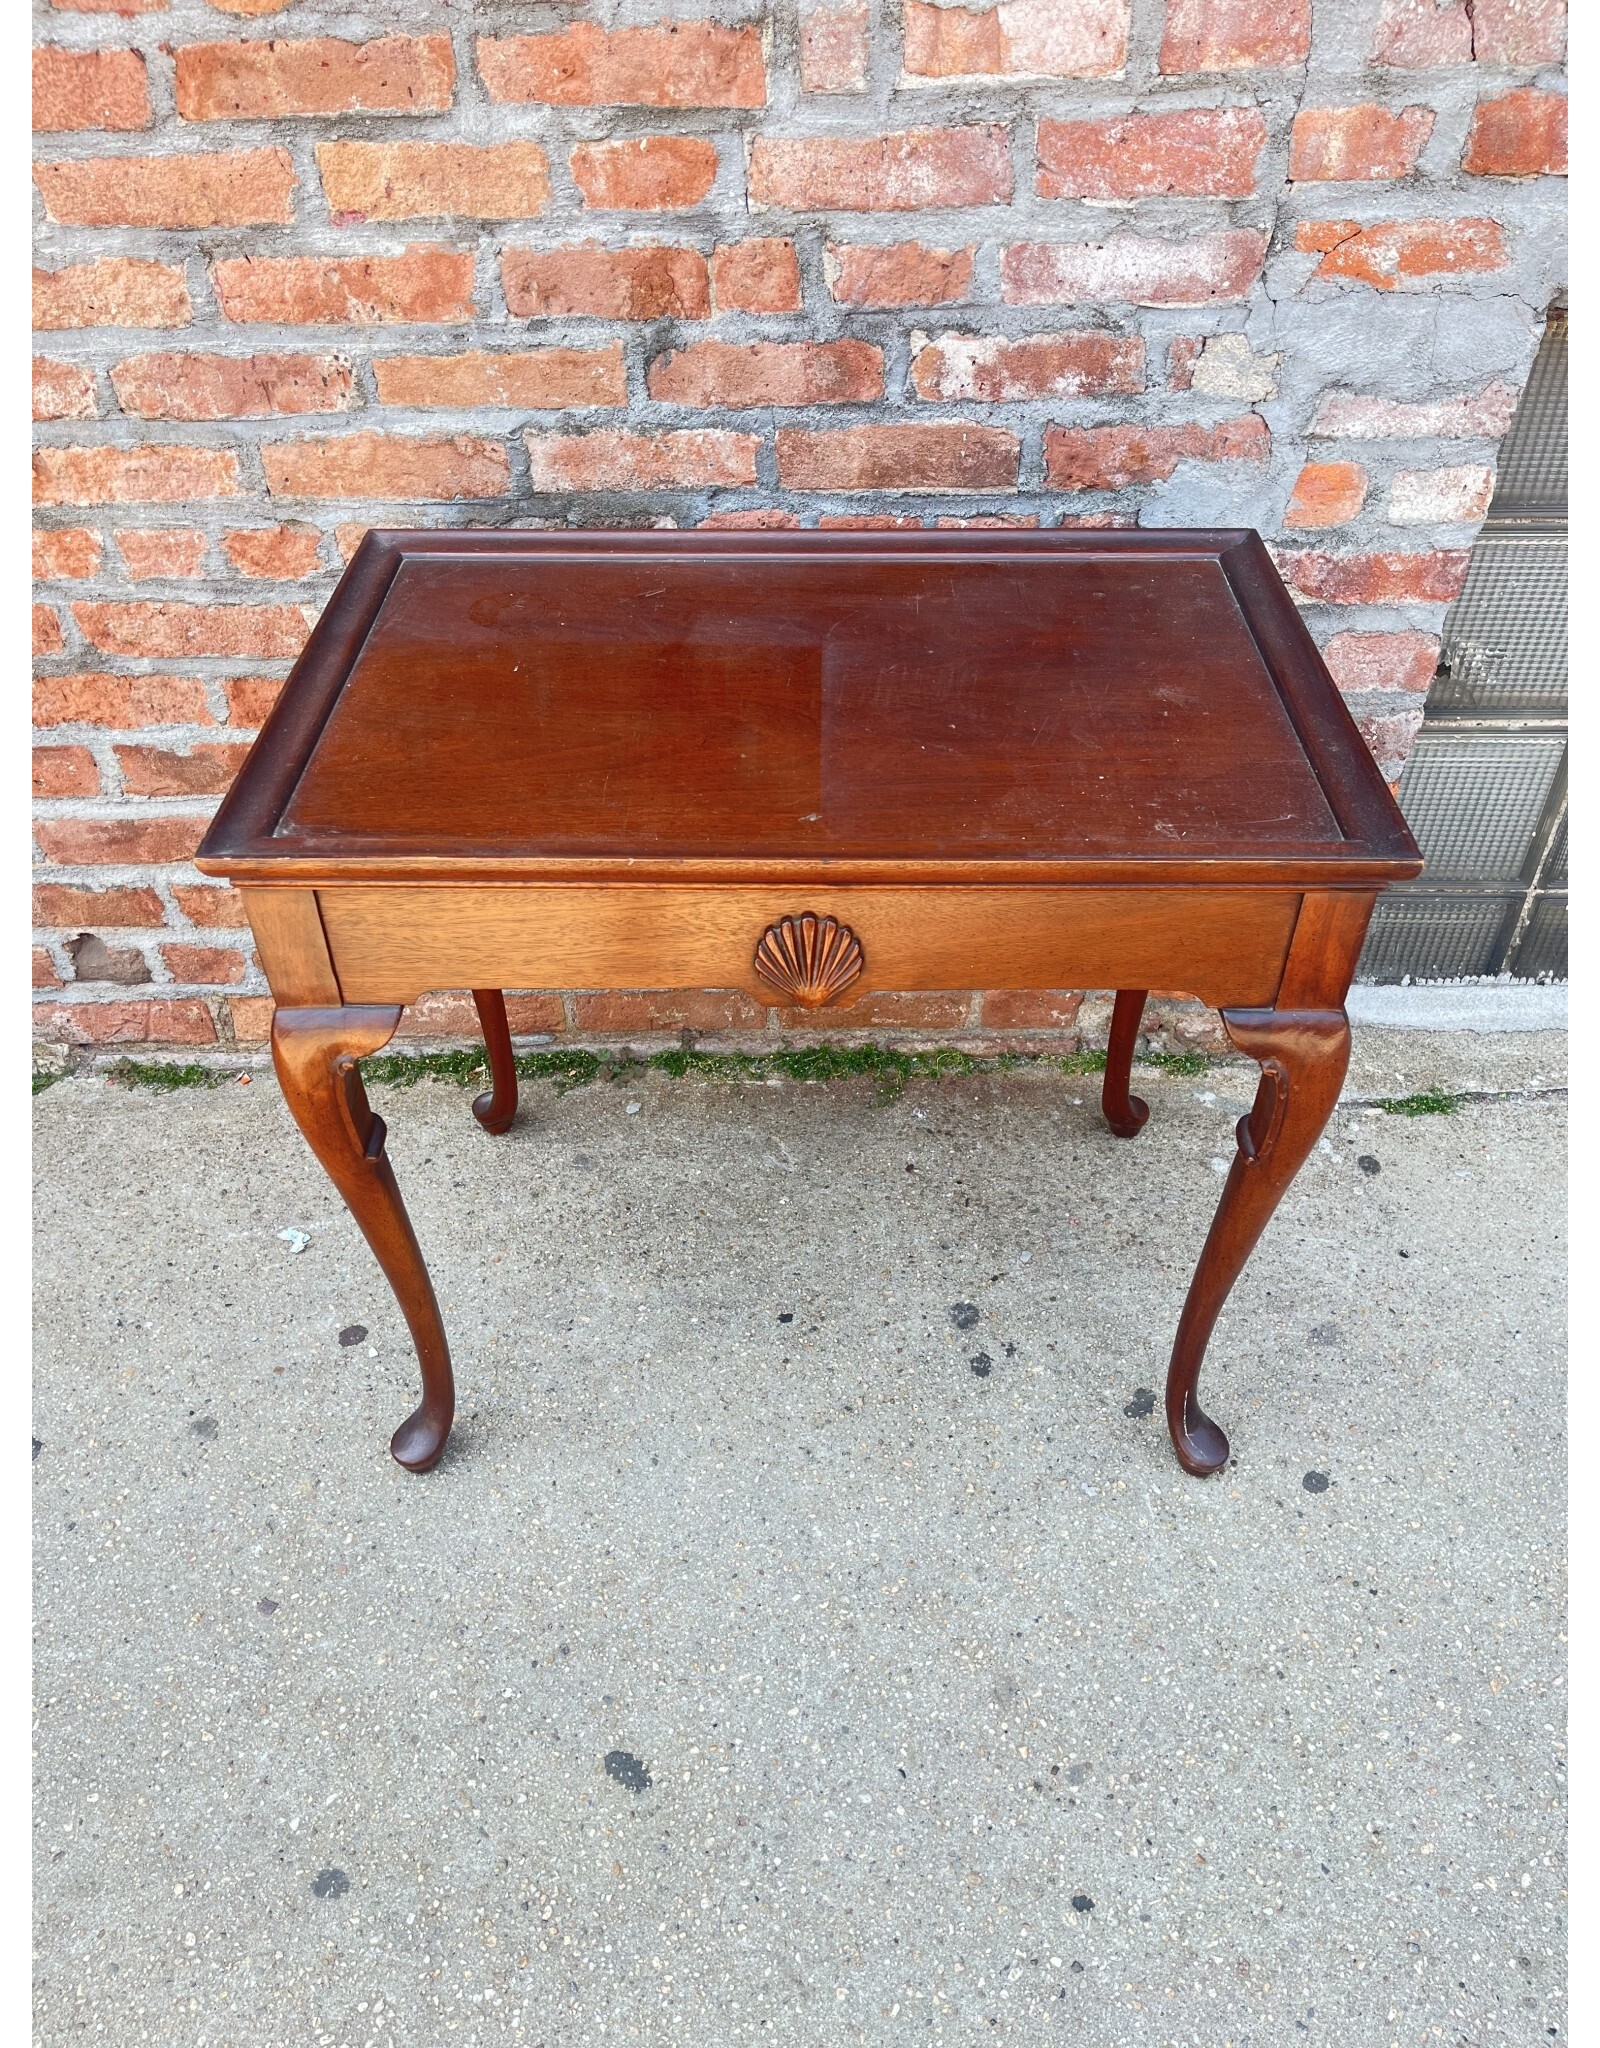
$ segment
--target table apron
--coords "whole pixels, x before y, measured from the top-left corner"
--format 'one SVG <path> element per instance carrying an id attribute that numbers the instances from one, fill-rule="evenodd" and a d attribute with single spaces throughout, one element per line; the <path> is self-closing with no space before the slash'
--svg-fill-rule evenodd
<path id="1" fill-rule="evenodd" d="M 740 988 L 771 1006 L 783 1001 L 754 972 L 755 949 L 767 927 L 785 916 L 813 912 L 851 926 L 865 955 L 861 977 L 829 1007 L 843 1011 L 870 990 L 1144 987 L 1185 990 L 1213 1006 L 1270 1004 L 1278 991 L 1303 894 L 1292 888 L 908 886 L 582 885 L 362 885 L 319 887 L 314 897 L 338 989 L 345 1004 L 404 1004 L 431 990 L 467 987 L 591 989 Z M 253 888 L 246 892 L 260 940 L 262 899 L 291 893 Z M 281 1002 L 285 997 L 264 946 L 263 960 Z M 296 891 L 309 914 L 312 891 Z"/>

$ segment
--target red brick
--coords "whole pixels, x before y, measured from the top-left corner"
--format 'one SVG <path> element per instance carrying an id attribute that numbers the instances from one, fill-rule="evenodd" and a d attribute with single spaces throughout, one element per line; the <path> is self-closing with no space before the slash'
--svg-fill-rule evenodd
<path id="1" fill-rule="evenodd" d="M 971 294 L 975 248 L 971 245 L 955 250 L 935 249 L 914 241 L 896 244 L 830 245 L 824 254 L 830 294 L 836 302 L 869 308 L 951 303 L 965 300 Z"/>
<path id="2" fill-rule="evenodd" d="M 760 31 L 755 27 L 726 27 L 710 21 L 679 20 L 648 27 L 606 30 L 588 21 L 552 33 L 477 40 L 478 66 L 491 101 L 527 101 L 557 105 L 614 105 L 757 108 L 766 104 L 766 83 Z"/>
<path id="3" fill-rule="evenodd" d="M 982 1019 L 985 1027 L 996 1029 L 1037 1029 L 1066 1030 L 1074 1027 L 1083 1001 L 1083 993 L 1074 991 L 996 990 L 985 992 L 982 999 Z"/>
<path id="4" fill-rule="evenodd" d="M 144 56 L 131 49 L 72 50 L 44 45 L 33 50 L 33 100 L 32 125 L 35 131 L 100 130 L 128 131 L 149 127 L 152 117 Z"/>
<path id="5" fill-rule="evenodd" d="M 1354 279 L 1390 291 L 1413 279 L 1488 272 L 1503 268 L 1509 260 L 1504 231 L 1498 222 L 1483 217 L 1453 220 L 1423 219 L 1384 222 L 1364 227 L 1353 221 L 1302 222 L 1296 229 L 1296 250 L 1322 253 L 1323 259 L 1311 275 Z"/>
<path id="6" fill-rule="evenodd" d="M 515 1035 L 527 1035 L 540 1032 L 558 1032 L 565 1029 L 565 1012 L 560 994 L 511 991 L 505 994 L 509 1029 Z M 473 1035 L 477 1035 L 478 1025 L 473 1025 Z"/>
<path id="7" fill-rule="evenodd" d="M 1406 691 L 1425 695 L 1436 673 L 1441 642 L 1438 635 L 1408 631 L 1395 633 L 1347 632 L 1334 635 L 1321 650 L 1324 662 L 1340 690 L 1347 695 L 1383 691 Z"/>
<path id="8" fill-rule="evenodd" d="M 154 529 L 150 530 L 121 530 L 116 535 L 117 544 L 129 574 L 136 579 L 187 578 L 202 574 L 207 543 L 204 533 L 189 529 Z"/>
<path id="9" fill-rule="evenodd" d="M 1038 158 L 1037 191 L 1043 197 L 1109 200 L 1155 196 L 1249 197 L 1254 190 L 1258 157 L 1266 142 L 1266 122 L 1258 112 L 1240 107 L 1084 120 L 1040 120 L 1037 135 Z"/>
<path id="10" fill-rule="evenodd" d="M 99 819 L 36 820 L 35 833 L 45 858 L 60 865 L 95 865 L 180 862 L 190 859 L 209 821 L 203 816 L 140 816 Z"/>
<path id="11" fill-rule="evenodd" d="M 1562 63 L 1566 55 L 1567 0 L 1472 0 L 1473 43 L 1477 61 L 1486 65 L 1536 66 Z"/>
<path id="12" fill-rule="evenodd" d="M 780 429 L 776 438 L 779 479 L 786 489 L 828 491 L 895 490 L 935 491 L 1012 490 L 1017 485 L 1020 445 L 1016 435 L 1004 429 L 961 423 L 862 426 L 838 431 L 815 432 L 796 428 Z"/>
<path id="13" fill-rule="evenodd" d="M 1311 0 L 1225 0 L 1167 0 L 1166 22 L 1158 66 L 1164 75 L 1292 66 L 1304 62 L 1309 54 L 1311 33 Z"/>
<path id="14" fill-rule="evenodd" d="M 1373 102 L 1353 106 L 1306 109 L 1295 115 L 1288 177 L 1294 182 L 1395 180 L 1412 173 L 1435 124 L 1433 109 L 1412 105 L 1397 114 Z"/>
<path id="15" fill-rule="evenodd" d="M 405 1009 L 397 1034 L 402 1038 L 481 1036 L 481 1028 L 470 993 L 462 991 L 433 991 Z M 548 994 L 508 993 L 506 998 L 507 1020 L 513 1034 L 559 1031 L 564 1028 L 564 1012 L 560 995 Z"/>
<path id="16" fill-rule="evenodd" d="M 295 0 L 205 0 L 205 4 L 223 13 L 245 17 L 260 17 L 282 12 L 289 6 L 295 4 Z"/>
<path id="17" fill-rule="evenodd" d="M 259 676 L 241 676 L 228 679 L 225 685 L 228 722 L 233 725 L 260 727 L 283 689 L 283 679 Z"/>
<path id="18" fill-rule="evenodd" d="M 128 731 L 153 724 L 212 723 L 203 682 L 199 678 L 169 675 L 117 675 L 89 672 L 34 679 L 33 724 L 42 728 L 67 724 L 88 724 Z"/>
<path id="19" fill-rule="evenodd" d="M 235 530 L 222 535 L 222 548 L 229 562 L 238 573 L 251 579 L 293 579 L 316 573 L 321 536 L 316 528 L 295 523 L 267 527 Z"/>
<path id="20" fill-rule="evenodd" d="M 364 433 L 267 444 L 260 450 L 270 495 L 320 499 L 381 499 L 436 502 L 501 497 L 509 488 L 509 462 L 503 442 L 464 435 L 432 438 Z"/>
<path id="21" fill-rule="evenodd" d="M 137 578 L 194 576 L 202 572 L 207 543 L 205 535 L 194 529 L 154 529 L 150 530 L 120 530 L 116 536 L 117 545 L 130 574 Z"/>
<path id="22" fill-rule="evenodd" d="M 188 121 L 277 119 L 286 116 L 322 116 L 349 112 L 444 113 L 452 108 L 454 60 L 448 35 L 420 37 L 391 36 L 359 44 L 326 36 L 297 41 L 254 39 L 180 45 L 175 54 L 175 86 L 178 113 Z"/>
<path id="23" fill-rule="evenodd" d="M 99 535 L 81 527 L 34 531 L 32 538 L 32 575 L 39 580 L 79 579 L 91 576 L 97 571 L 102 556 Z"/>
<path id="24" fill-rule="evenodd" d="M 207 1044 L 215 1042 L 215 1025 L 203 999 L 97 1001 L 36 1005 L 36 1030 L 42 1035 L 78 1045 L 118 1043 Z"/>
<path id="25" fill-rule="evenodd" d="M 238 460 L 233 451 L 171 444 L 132 447 L 46 447 L 35 450 L 33 461 L 35 502 L 42 505 L 87 505 L 142 502 L 179 502 L 239 495 Z"/>
<path id="26" fill-rule="evenodd" d="M 1359 514 L 1365 499 L 1367 473 L 1361 465 L 1347 462 L 1320 462 L 1303 465 L 1284 517 L 1285 527 L 1301 529 L 1333 527 L 1347 522 Z"/>
<path id="27" fill-rule="evenodd" d="M 1194 367 L 1203 350 L 1204 338 L 1199 336 L 1177 335 L 1170 342 L 1168 358 L 1168 389 L 1185 391 L 1192 388 Z"/>
<path id="28" fill-rule="evenodd" d="M 1484 517 L 1493 493 L 1494 471 L 1487 465 L 1471 464 L 1422 470 L 1400 471 L 1393 477 L 1387 515 L 1391 524 L 1475 523 Z"/>
<path id="29" fill-rule="evenodd" d="M 52 747 L 34 747 L 32 755 L 32 794 L 38 798 L 96 795 L 100 793 L 100 775 L 96 761 L 87 748 L 77 745 Z"/>
<path id="30" fill-rule="evenodd" d="M 763 1027 L 767 1011 L 742 991 L 663 990 L 659 991 L 615 991 L 577 994 L 574 999 L 576 1028 L 584 1033 L 609 1034 L 678 1032 L 686 1028 L 699 1031 L 755 1030 Z"/>
<path id="31" fill-rule="evenodd" d="M 795 244 L 785 238 L 752 238 L 716 247 L 711 258 L 711 288 L 717 312 L 740 311 L 757 314 L 799 311 L 802 306 L 801 282 Z"/>
<path id="32" fill-rule="evenodd" d="M 295 605 L 209 605 L 157 600 L 153 602 L 75 603 L 73 615 L 90 643 L 105 653 L 138 658 L 206 657 L 281 659 L 298 656 L 311 626 L 306 608 Z"/>
<path id="33" fill-rule="evenodd" d="M 711 515 L 697 523 L 700 530 L 785 530 L 798 529 L 802 523 L 796 514 L 774 507 L 767 507 L 741 511 L 727 512 Z"/>
<path id="34" fill-rule="evenodd" d="M 176 352 L 143 354 L 125 359 L 110 370 L 111 379 L 121 411 L 139 418 L 205 421 L 245 417 L 334 412 L 347 407 L 353 390 L 350 367 L 336 356 L 325 354 L 258 354 L 241 357 Z"/>
<path id="35" fill-rule="evenodd" d="M 98 890 L 57 883 L 37 884 L 33 891 L 33 921 L 36 928 L 155 929 L 165 923 L 165 909 L 154 888 L 133 887 Z"/>
<path id="36" fill-rule="evenodd" d="M 418 243 L 396 256 L 308 257 L 251 257 L 223 260 L 213 265 L 212 278 L 223 316 L 232 321 L 295 324 L 380 324 L 392 322 L 459 322 L 473 319 L 474 258 L 471 254 Z"/>
<path id="37" fill-rule="evenodd" d="M 1008 130 L 1001 126 L 916 129 L 858 139 L 757 137 L 751 148 L 748 187 L 751 203 L 803 211 L 899 211 L 979 205 L 1009 201 L 1013 189 Z"/>
<path id="38" fill-rule="evenodd" d="M 151 745 L 118 746 L 115 750 L 122 772 L 124 788 L 128 795 L 159 797 L 220 794 L 228 789 L 249 748 L 245 741 L 203 744 L 186 753 Z"/>
<path id="39" fill-rule="evenodd" d="M 58 615 L 50 605 L 35 603 L 32 608 L 32 654 L 47 655 L 64 651 L 64 638 Z"/>
<path id="40" fill-rule="evenodd" d="M 1315 552 L 1277 554 L 1278 566 L 1291 588 L 1307 598 L 1325 603 L 1362 605 L 1451 602 L 1460 593 L 1470 556 L 1465 549 L 1419 553 L 1387 552 L 1343 555 Z"/>
<path id="41" fill-rule="evenodd" d="M 1059 515 L 1054 523 L 1059 527 L 1076 530 L 1114 530 L 1135 528 L 1139 522 L 1135 517 L 1125 514 L 1107 511 Z"/>
<path id="42" fill-rule="evenodd" d="M 1397 776 L 1410 752 L 1423 719 L 1423 707 L 1419 705 L 1401 712 L 1385 714 L 1358 713 L 1355 721 L 1362 737 L 1386 778 Z"/>
<path id="43" fill-rule="evenodd" d="M 883 359 L 879 348 L 857 338 L 831 342 L 758 343 L 741 345 L 706 340 L 657 358 L 650 366 L 647 381 L 650 398 L 673 404 L 698 407 L 805 406 L 820 403 L 861 402 L 881 398 L 884 390 Z"/>
<path id="44" fill-rule="evenodd" d="M 1002 297 L 1009 304 L 1053 304 L 1098 301 L 1160 307 L 1198 305 L 1243 299 L 1260 275 L 1268 239 L 1259 229 L 1232 229 L 1176 241 L 1130 234 L 1114 235 L 1102 243 L 1022 244 L 1005 248 L 1001 258 Z"/>
<path id="45" fill-rule="evenodd" d="M 33 276 L 33 326 L 40 331 L 111 326 L 161 328 L 187 325 L 193 315 L 182 267 L 152 261 L 110 258 L 68 266 L 54 271 L 35 269 Z"/>
<path id="46" fill-rule="evenodd" d="M 1461 166 L 1470 174 L 1515 177 L 1566 174 L 1568 166 L 1567 127 L 1568 102 L 1564 94 L 1523 89 L 1477 105 Z"/>
<path id="47" fill-rule="evenodd" d="M 129 16 L 166 9 L 171 0 L 49 0 L 52 8 L 62 11 L 95 14 L 110 14 Z M 211 4 L 218 4 L 218 0 L 211 0 Z"/>
<path id="48" fill-rule="evenodd" d="M 1320 402 L 1309 431 L 1313 436 L 1367 439 L 1500 438 L 1510 426 L 1518 396 L 1509 384 L 1496 380 L 1477 393 L 1421 402 L 1409 402 L 1345 392 L 1328 392 Z"/>
<path id="49" fill-rule="evenodd" d="M 715 144 L 703 138 L 659 135 L 580 145 L 571 152 L 571 172 L 587 206 L 600 209 L 674 210 L 695 206 L 706 197 L 715 179 L 718 159 Z"/>
<path id="50" fill-rule="evenodd" d="M 1169 478 L 1181 460 L 1265 462 L 1270 452 L 1270 435 L 1264 420 L 1252 413 L 1209 427 L 1192 424 L 1172 426 L 1127 425 L 1086 429 L 1048 428 L 1045 434 L 1046 477 L 1051 486 L 1072 489 L 1112 489 Z"/>
<path id="51" fill-rule="evenodd" d="M 337 141 L 317 144 L 316 155 L 324 191 L 335 222 L 451 216 L 495 220 L 537 217 L 548 209 L 550 193 L 546 152 L 536 141 L 514 141 L 480 147 L 458 142 L 387 142 Z"/>
<path id="52" fill-rule="evenodd" d="M 626 404 L 626 367 L 620 344 L 588 349 L 552 348 L 521 352 L 476 352 L 452 356 L 409 355 L 376 358 L 374 365 L 378 395 L 382 403 L 407 407 L 463 409 L 490 407 L 548 410 L 575 407 L 614 407 Z"/>
<path id="53" fill-rule="evenodd" d="M 658 245 L 607 251 L 595 242 L 547 251 L 506 249 L 501 262 L 507 309 L 514 318 L 542 318 L 584 315 L 623 320 L 696 319 L 707 317 L 710 307 L 706 259 L 693 249 Z"/>
<path id="54" fill-rule="evenodd" d="M 145 157 L 114 156 L 36 164 L 33 173 L 51 220 L 72 225 L 192 229 L 292 222 L 296 175 L 287 149 L 271 147 L 234 152 L 201 152 Z"/>
<path id="55" fill-rule="evenodd" d="M 1011 0 L 982 11 L 928 4 L 928 0 L 906 0 L 904 11 L 904 70 L 910 78 L 995 76 L 1100 78 L 1120 74 L 1126 62 L 1129 21 L 1129 0 Z"/>
<path id="56" fill-rule="evenodd" d="M 525 437 L 529 460 L 531 487 L 537 491 L 664 488 L 753 485 L 756 481 L 756 457 L 760 442 L 754 435 L 699 429 L 655 434 L 608 430 L 572 436 L 528 432 Z"/>
<path id="57" fill-rule="evenodd" d="M 58 988 L 62 986 L 61 978 L 56 969 L 54 960 L 46 947 L 32 947 L 32 985 L 35 989 L 46 988 Z"/>
<path id="58" fill-rule="evenodd" d="M 35 420 L 95 417 L 97 412 L 93 372 L 83 365 L 35 356 L 32 366 L 32 415 Z"/>
<path id="59" fill-rule="evenodd" d="M 234 948 L 201 946 L 170 942 L 161 949 L 165 963 L 176 984 L 193 986 L 236 984 L 246 978 L 247 958 Z"/>
<path id="60" fill-rule="evenodd" d="M 960 1029 L 966 1022 L 971 1002 L 966 992 L 907 992 L 873 991 L 844 1010 L 787 1009 L 777 1012 L 785 1030 L 831 1032 L 877 1028 L 920 1031 Z"/>
<path id="61" fill-rule="evenodd" d="M 179 884 L 173 887 L 172 893 L 184 917 L 200 929 L 238 929 L 247 926 L 243 897 L 231 886 L 191 886 Z"/>
<path id="62" fill-rule="evenodd" d="M 1013 338 L 947 334 L 918 349 L 911 363 L 911 386 L 924 399 L 993 402 L 1135 393 L 1144 389 L 1144 343 L 1141 339 L 1086 330 Z"/>
<path id="63" fill-rule="evenodd" d="M 361 521 L 348 521 L 337 524 L 335 528 L 335 541 L 343 563 L 347 565 L 353 557 L 365 536 L 371 529 L 368 523 Z"/>
<path id="64" fill-rule="evenodd" d="M 870 51 L 870 12 L 868 0 L 838 0 L 838 4 L 814 5 L 800 16 L 800 79 L 802 91 L 809 93 L 857 93 L 866 90 Z"/>
<path id="65" fill-rule="evenodd" d="M 271 997 L 230 997 L 226 1004 L 235 1043 L 241 1045 L 264 1044 L 270 1039 L 272 1018 L 275 1006 Z"/>
<path id="66" fill-rule="evenodd" d="M 664 213 L 699 205 L 717 178 L 717 146 L 697 135 L 634 135 L 625 141 L 581 142 L 572 153 L 572 174 L 586 205 L 600 209 L 652 209 Z"/>
<path id="67" fill-rule="evenodd" d="M 1385 0 L 1373 47 L 1373 62 L 1396 68 L 1418 68 L 1472 62 L 1473 30 L 1465 0 L 1400 0 Z"/>

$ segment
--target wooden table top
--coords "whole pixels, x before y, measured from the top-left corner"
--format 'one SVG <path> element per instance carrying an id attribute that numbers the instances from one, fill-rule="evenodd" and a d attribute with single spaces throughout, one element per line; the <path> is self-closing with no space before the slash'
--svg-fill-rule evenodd
<path id="1" fill-rule="evenodd" d="M 1263 879 L 1358 883 L 1403 879 L 1421 866 L 1414 842 L 1257 535 L 1239 531 L 974 531 L 941 533 L 370 532 L 351 564 L 199 852 L 201 868 L 238 879 L 775 875 L 844 879 Z"/>

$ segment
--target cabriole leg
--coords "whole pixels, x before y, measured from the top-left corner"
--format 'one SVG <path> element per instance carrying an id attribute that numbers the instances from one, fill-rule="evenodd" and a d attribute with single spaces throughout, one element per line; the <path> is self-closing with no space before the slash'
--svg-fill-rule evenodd
<path id="1" fill-rule="evenodd" d="M 385 1125 L 369 1106 L 357 1062 L 386 1044 L 401 1020 L 399 1007 L 348 1006 L 327 1008 L 278 1008 L 272 1027 L 273 1058 L 287 1104 L 312 1149 L 347 1204 L 394 1291 L 414 1340 L 422 1376 L 422 1403 L 397 1429 L 390 1446 L 393 1457 L 409 1471 L 426 1471 L 439 1460 L 453 1423 L 455 1393 L 448 1347 L 430 1279 L 384 1149 Z"/>
<path id="2" fill-rule="evenodd" d="M 1146 1102 L 1129 1094 L 1131 1066 L 1147 994 L 1146 990 L 1118 990 L 1115 997 L 1102 1090 L 1102 1109 L 1111 1131 L 1120 1138 L 1130 1139 L 1137 1135 L 1150 1115 Z"/>
<path id="3" fill-rule="evenodd" d="M 472 1103 L 473 1114 L 485 1130 L 492 1134 L 503 1134 L 513 1122 L 517 1105 L 517 1079 L 503 992 L 497 989 L 472 990 L 480 1020 L 491 1073 L 492 1089 L 477 1096 Z"/>
<path id="4" fill-rule="evenodd" d="M 1351 1035 L 1344 1009 L 1315 1011 L 1222 1010 L 1222 1020 L 1233 1043 L 1261 1064 L 1262 1072 L 1253 1109 L 1237 1126 L 1238 1148 L 1181 1315 L 1165 1389 L 1167 1421 L 1179 1462 L 1189 1473 L 1203 1477 L 1222 1468 L 1230 1454 L 1227 1437 L 1200 1409 L 1196 1391 L 1201 1365 L 1216 1318 L 1248 1257 L 1292 1179 L 1321 1134 L 1337 1100 L 1348 1062 Z"/>

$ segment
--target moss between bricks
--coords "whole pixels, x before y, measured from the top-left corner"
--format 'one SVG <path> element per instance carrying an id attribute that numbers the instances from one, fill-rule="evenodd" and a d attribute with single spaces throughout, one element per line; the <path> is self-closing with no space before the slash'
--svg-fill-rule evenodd
<path id="1" fill-rule="evenodd" d="M 824 1043 L 760 1054 L 713 1053 L 682 1047 L 641 1057 L 624 1051 L 568 1050 L 517 1055 L 515 1063 L 519 1079 L 550 1081 L 558 1094 L 601 1081 L 615 1083 L 652 1071 L 724 1082 L 757 1081 L 775 1077 L 817 1083 L 865 1076 L 876 1080 L 883 1095 L 898 1095 L 910 1079 L 1020 1071 L 1051 1071 L 1080 1074 L 1104 1071 L 1106 1053 L 973 1055 L 951 1049 L 906 1052 L 873 1044 L 845 1047 Z M 434 1053 L 376 1055 L 360 1063 L 368 1081 L 403 1088 L 432 1078 L 463 1086 L 480 1084 L 489 1074 L 482 1051 L 461 1049 Z M 166 1092 L 187 1088 L 213 1088 L 232 1078 L 231 1069 L 125 1058 L 108 1068 L 108 1078 L 122 1085 Z M 1373 1105 L 1388 1114 L 1409 1117 L 1455 1114 L 1466 1097 L 1433 1089 L 1398 1098 L 1378 1098 Z M 1137 1057 L 1134 1063 L 1181 1077 L 1195 1077 L 1219 1062 L 1207 1055 L 1150 1053 Z M 64 1076 L 64 1071 L 36 1070 L 31 1091 L 36 1096 Z"/>
<path id="2" fill-rule="evenodd" d="M 822 1043 L 758 1054 L 708 1052 L 685 1046 L 642 1056 L 625 1051 L 566 1050 L 518 1054 L 515 1063 L 519 1079 L 550 1081 L 558 1094 L 598 1082 L 621 1082 L 652 1071 L 724 1082 L 763 1081 L 770 1077 L 817 1083 L 854 1078 L 874 1078 L 882 1091 L 897 1095 L 909 1080 L 1021 1071 L 1085 1074 L 1104 1070 L 1105 1053 L 976 1055 L 946 1048 L 909 1052 L 874 1044 L 847 1046 Z M 482 1050 L 464 1048 L 430 1053 L 374 1055 L 361 1063 L 365 1078 L 375 1085 L 406 1087 L 431 1078 L 463 1086 L 482 1084 L 489 1072 Z M 121 1085 L 161 1091 L 215 1087 L 234 1077 L 230 1068 L 123 1058 L 107 1069 L 108 1078 Z M 1154 1055 L 1140 1063 L 1185 1076 L 1199 1073 L 1212 1063 L 1203 1055 Z M 34 1093 L 62 1076 L 51 1073 L 34 1074 Z"/>
<path id="3" fill-rule="evenodd" d="M 147 1062 L 124 1057 L 109 1070 L 109 1077 L 123 1085 L 144 1087 L 160 1093 L 186 1088 L 211 1088 L 233 1077 L 223 1070 L 194 1063 Z"/>
<path id="4" fill-rule="evenodd" d="M 1100 1071 L 1106 1063 L 1101 1051 L 1061 1055 L 977 1055 L 946 1048 L 909 1052 L 873 1044 L 846 1047 L 825 1043 L 758 1054 L 705 1052 L 689 1046 L 641 1056 L 625 1052 L 570 1050 L 522 1054 L 515 1061 L 518 1078 L 551 1081 L 558 1093 L 599 1081 L 619 1082 L 651 1071 L 730 1083 L 780 1078 L 816 1083 L 863 1077 L 875 1079 L 882 1094 L 898 1094 L 910 1079 L 1027 1070 L 1081 1073 Z M 483 1055 L 471 1049 L 433 1054 L 379 1055 L 362 1062 L 366 1077 L 374 1083 L 405 1087 L 428 1077 L 475 1084 L 488 1073 Z"/>
<path id="5" fill-rule="evenodd" d="M 1383 1098 L 1378 1100 L 1375 1106 L 1389 1114 L 1411 1117 L 1455 1114 L 1464 1098 L 1442 1091 L 1435 1090 L 1415 1093 L 1401 1098 Z"/>

